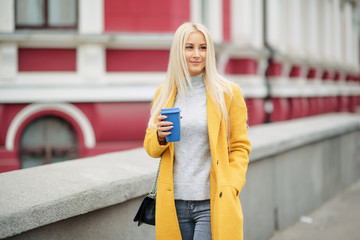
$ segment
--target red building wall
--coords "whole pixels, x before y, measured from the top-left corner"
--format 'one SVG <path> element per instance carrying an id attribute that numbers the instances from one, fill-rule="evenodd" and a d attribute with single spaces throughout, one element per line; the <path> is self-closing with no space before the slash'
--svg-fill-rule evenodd
<path id="1" fill-rule="evenodd" d="M 106 32 L 172 32 L 176 30 L 179 25 L 186 21 L 189 21 L 190 15 L 190 0 L 139 0 L 135 1 L 123 0 L 105 0 L 105 20 L 104 18 Z"/>

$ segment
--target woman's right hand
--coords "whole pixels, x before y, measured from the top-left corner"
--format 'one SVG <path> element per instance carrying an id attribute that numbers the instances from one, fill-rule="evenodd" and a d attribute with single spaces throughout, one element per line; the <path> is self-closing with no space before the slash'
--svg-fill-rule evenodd
<path id="1" fill-rule="evenodd" d="M 171 134 L 171 132 L 166 132 L 174 127 L 172 122 L 164 121 L 167 117 L 166 115 L 159 115 L 158 118 L 157 129 L 157 133 L 158 139 L 161 143 L 163 141 L 165 137 Z"/>

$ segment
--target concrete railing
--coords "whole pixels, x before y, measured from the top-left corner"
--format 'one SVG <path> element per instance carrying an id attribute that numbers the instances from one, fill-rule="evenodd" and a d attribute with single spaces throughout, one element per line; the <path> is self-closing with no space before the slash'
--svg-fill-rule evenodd
<path id="1" fill-rule="evenodd" d="M 157 168 L 158 160 L 149 158 L 142 147 L 141 148 L 128 151 L 106 154 L 95 157 L 70 161 L 0 174 L 0 238 L 15 239 L 142 239 L 155 239 L 154 227 L 143 225 L 138 227 L 132 220 L 145 194 L 149 191 Z M 257 126 L 250 129 L 249 134 L 252 144 L 251 159 L 247 175 L 247 182 L 240 196 L 243 208 L 245 236 L 246 240 L 257 239 L 267 239 L 273 235 L 276 229 L 283 230 L 297 221 L 299 217 L 310 212 L 360 177 L 360 119 L 359 115 L 343 114 L 330 114 L 309 118 Z"/>

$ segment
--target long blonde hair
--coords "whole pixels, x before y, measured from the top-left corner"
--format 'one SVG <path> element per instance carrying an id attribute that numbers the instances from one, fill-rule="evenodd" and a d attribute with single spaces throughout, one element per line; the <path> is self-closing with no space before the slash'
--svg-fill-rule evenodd
<path id="1" fill-rule="evenodd" d="M 207 44 L 206 57 L 206 64 L 204 74 L 204 79 L 207 91 L 212 99 L 216 107 L 221 120 L 226 122 L 227 129 L 229 134 L 228 114 L 225 102 L 224 94 L 228 94 L 232 97 L 233 95 L 230 82 L 219 75 L 216 68 L 215 52 L 213 42 L 209 33 L 204 25 L 197 23 L 186 22 L 179 27 L 175 33 L 170 52 L 170 55 L 166 79 L 161 88 L 157 98 L 153 103 L 150 112 L 151 116 L 147 126 L 152 129 L 152 128 L 156 127 L 157 117 L 163 107 L 164 108 L 169 101 L 172 95 L 176 90 L 182 94 L 187 90 L 187 88 L 192 86 L 190 76 L 185 57 L 185 48 L 186 42 L 190 34 L 194 32 L 201 32 L 204 36 Z"/>

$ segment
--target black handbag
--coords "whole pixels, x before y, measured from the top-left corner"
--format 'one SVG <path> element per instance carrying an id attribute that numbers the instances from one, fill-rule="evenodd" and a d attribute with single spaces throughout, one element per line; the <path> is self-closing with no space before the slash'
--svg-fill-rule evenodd
<path id="1" fill-rule="evenodd" d="M 138 222 L 138 226 L 139 226 L 143 223 L 151 225 L 155 225 L 155 213 L 156 199 L 152 198 L 148 195 L 149 196 L 146 196 L 142 202 L 138 211 L 133 221 L 136 222 Z"/>
<path id="2" fill-rule="evenodd" d="M 155 226 L 155 220 L 156 200 L 156 185 L 157 179 L 159 175 L 160 165 L 160 161 L 156 177 L 153 184 L 152 188 L 150 192 L 143 200 L 133 220 L 134 222 L 138 222 L 138 226 L 139 226 L 143 223 Z"/>

